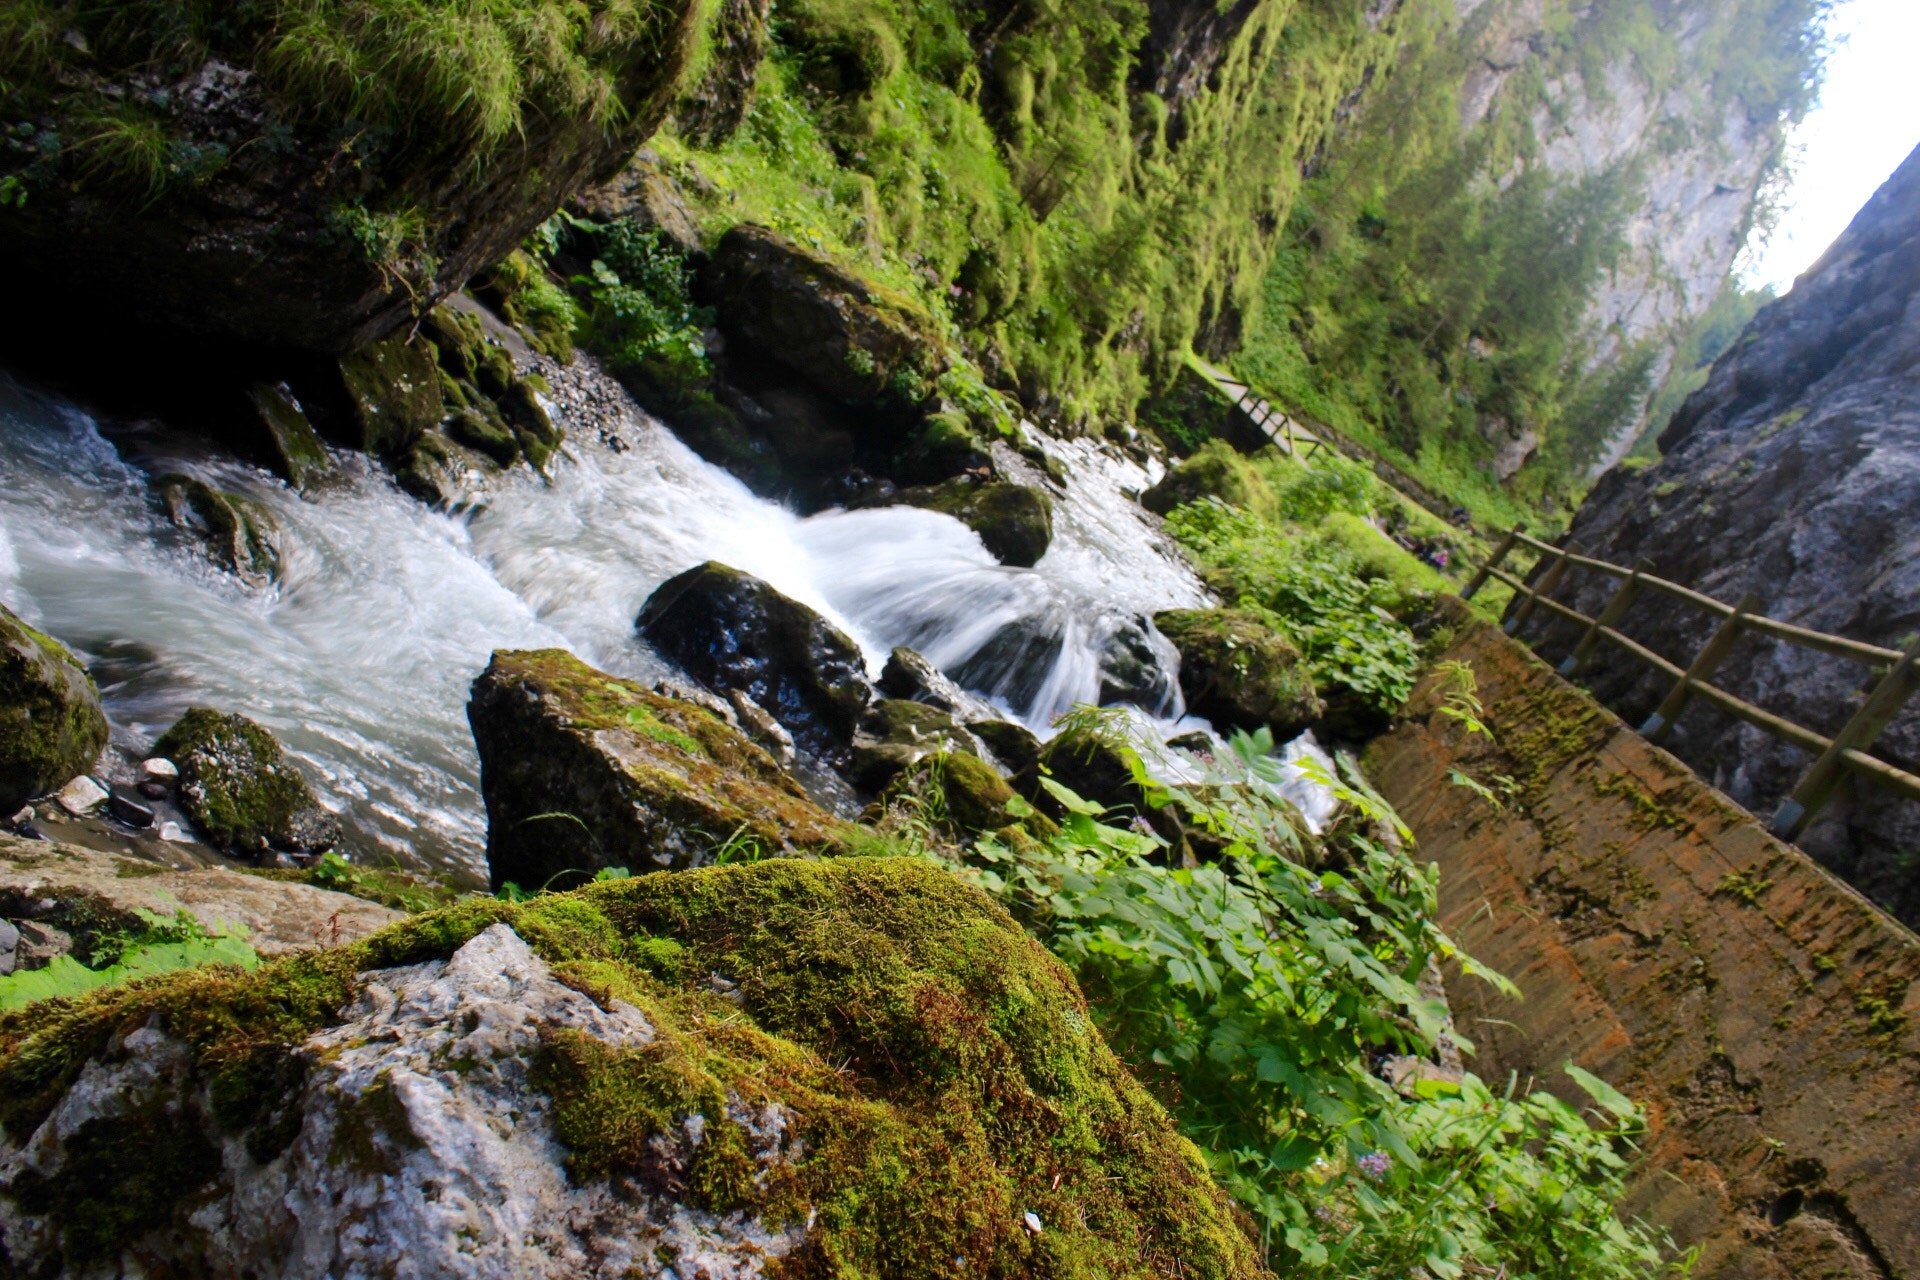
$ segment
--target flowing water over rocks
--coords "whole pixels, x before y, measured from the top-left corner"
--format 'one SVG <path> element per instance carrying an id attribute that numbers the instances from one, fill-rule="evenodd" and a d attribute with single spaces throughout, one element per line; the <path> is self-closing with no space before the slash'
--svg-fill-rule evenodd
<path id="1" fill-rule="evenodd" d="M 339 481 L 303 498 L 264 473 L 141 426 L 104 426 L 68 403 L 0 381 L 0 600 L 75 648 L 97 676 L 119 747 L 141 751 L 191 704 L 244 713 L 272 730 L 348 829 L 347 845 L 483 877 L 484 821 L 465 706 L 469 685 L 496 648 L 565 647 L 610 673 L 651 681 L 672 673 L 633 631 L 638 606 L 666 578 L 710 558 L 753 574 L 823 613 L 857 640 L 875 676 L 895 645 L 910 645 L 1041 732 L 1068 706 L 1129 688 L 1160 717 L 1178 717 L 1177 656 L 1146 620 L 1157 610 L 1206 604 L 1205 588 L 1126 497 L 1153 481 L 1146 470 L 1091 442 L 1039 442 L 1071 471 L 1049 553 L 1030 571 L 998 565 L 973 533 L 949 516 L 907 507 L 796 516 L 701 460 L 585 360 L 548 371 L 571 443 L 545 479 L 521 469 L 498 483 L 478 508 L 457 516 L 426 509 L 357 455 L 338 456 Z M 253 589 L 206 559 L 165 517 L 148 477 L 182 471 L 259 504 L 281 531 L 279 581 Z"/>

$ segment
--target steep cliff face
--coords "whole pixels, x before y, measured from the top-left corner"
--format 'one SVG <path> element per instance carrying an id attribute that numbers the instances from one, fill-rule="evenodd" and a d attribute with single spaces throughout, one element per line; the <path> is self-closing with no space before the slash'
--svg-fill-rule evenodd
<path id="1" fill-rule="evenodd" d="M 1920 152 L 1916 151 L 1864 208 L 1847 231 L 1786 297 L 1763 310 L 1662 433 L 1663 461 L 1643 471 L 1614 470 L 1599 482 L 1573 524 L 1573 536 L 1594 554 L 1621 564 L 1648 557 L 1662 575 L 1731 602 L 1749 590 L 1760 595 L 1769 616 L 1899 649 L 1920 633 L 1920 537 L 1910 517 L 1920 500 Z M 1852 783 L 1801 841 L 1810 851 L 1909 922 L 1920 920 L 1920 806 Z M 1715 683 L 1830 736 L 1857 708 L 1876 675 L 1854 664 L 1751 638 L 1739 646 Z M 1681 720 L 1672 742 L 1678 752 L 1749 807 L 1768 814 L 1809 763 L 1804 753 L 1696 707 Z M 1661 598 L 1637 602 L 1626 630 L 1671 656 L 1688 657 L 1704 639 L 1707 620 Z M 1624 659 L 1609 655 L 1596 680 L 1597 690 L 1643 711 L 1664 689 Z M 1920 764 L 1920 710 L 1909 710 L 1881 741 L 1881 753 L 1911 769 Z M 1590 584 L 1577 602 L 1589 610 L 1605 597 L 1606 584 Z"/>
<path id="2" fill-rule="evenodd" d="M 1373 90 L 1303 193 L 1238 368 L 1279 398 L 1424 469 L 1438 487 L 1487 504 L 1556 502 L 1631 447 L 1675 355 L 1722 293 L 1780 156 L 1785 128 L 1805 110 L 1819 72 L 1819 9 L 1808 0 L 1679 0 L 1663 5 L 1588 5 L 1565 0 L 1425 0 L 1403 11 L 1404 54 L 1394 74 Z"/>

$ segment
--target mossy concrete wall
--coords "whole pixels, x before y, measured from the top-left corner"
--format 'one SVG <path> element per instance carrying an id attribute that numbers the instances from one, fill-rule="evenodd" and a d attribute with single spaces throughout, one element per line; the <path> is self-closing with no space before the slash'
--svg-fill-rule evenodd
<path id="1" fill-rule="evenodd" d="M 1479 1047 L 1474 1069 L 1489 1079 L 1534 1076 L 1554 1088 L 1568 1059 L 1598 1072 L 1647 1106 L 1652 1125 L 1629 1210 L 1667 1227 L 1682 1246 L 1700 1246 L 1697 1278 L 1920 1277 L 1920 940 L 1793 847 L 1770 838 L 1761 823 L 1559 677 L 1495 627 L 1472 619 L 1454 601 L 1450 620 L 1459 629 L 1445 657 L 1474 668 L 1492 741 L 1440 713 L 1443 671 L 1417 688 L 1405 720 L 1368 753 L 1371 777 L 1414 829 L 1422 856 L 1439 863 L 1444 924 L 1468 951 L 1511 976 L 1524 995 L 1517 1001 L 1464 979 L 1449 985 L 1457 1022 Z M 1505 795 L 1500 809 L 1449 776 L 1456 770 Z"/>

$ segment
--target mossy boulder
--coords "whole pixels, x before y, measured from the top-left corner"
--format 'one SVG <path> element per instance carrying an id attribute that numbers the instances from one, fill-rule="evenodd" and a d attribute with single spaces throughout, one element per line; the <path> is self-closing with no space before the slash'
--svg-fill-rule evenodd
<path id="1" fill-rule="evenodd" d="M 48 793 L 91 768 L 108 743 L 109 727 L 93 683 L 83 666 L 61 643 L 31 627 L 0 604 L 0 809 L 11 815 L 28 798 Z"/>
<path id="2" fill-rule="evenodd" d="M 394 331 L 487 265 L 506 257 L 575 190 L 610 177 L 669 111 L 701 7 L 686 0 L 643 6 L 558 6 L 539 0 L 508 0 L 483 6 L 58 6 L 9 27 L 9 69 L 0 101 L 6 120 L 35 122 L 0 165 L 21 196 L 0 206 L 0 232 L 15 285 L 96 304 L 103 297 L 135 321 L 271 347 L 343 354 Z"/>
<path id="3" fill-rule="evenodd" d="M 901 699 L 879 699 L 867 707 L 852 742 L 851 757 L 846 772 L 851 781 L 870 792 L 882 789 L 894 776 L 928 756 L 954 754 L 977 755 L 978 742 L 945 711 L 925 703 Z"/>
<path id="4" fill-rule="evenodd" d="M 931 753 L 898 774 L 879 797 L 882 807 L 907 794 L 938 801 L 937 806 L 926 811 L 947 833 L 962 839 L 1019 825 L 1032 835 L 1057 834 L 1058 824 L 1029 806 L 1020 806 L 1013 785 L 987 762 L 967 752 Z M 1022 809 L 1017 815 L 1010 806 Z"/>
<path id="5" fill-rule="evenodd" d="M 656 693 L 595 670 L 563 650 L 499 651 L 474 686 L 468 711 L 480 757 L 482 789 L 489 819 L 488 858 L 493 887 L 512 881 L 529 891 L 590 877 L 602 868 L 623 867 L 635 872 L 700 865 L 729 841 L 748 842 L 765 854 L 832 848 L 841 835 L 841 823 L 817 807 L 765 751 L 704 706 Z"/>
<path id="6" fill-rule="evenodd" d="M 278 526 L 265 508 L 245 497 L 215 489 L 200 479 L 180 474 L 158 476 L 152 484 L 172 524 L 195 542 L 202 553 L 250 586 L 265 586 L 278 576 L 280 562 Z"/>
<path id="7" fill-rule="evenodd" d="M 1140 496 L 1141 504 L 1151 511 L 1164 516 L 1178 506 L 1210 497 L 1244 509 L 1257 509 L 1270 502 L 1270 493 L 1265 481 L 1245 458 L 1222 441 L 1210 441 L 1196 453 L 1170 469 L 1164 477 Z"/>
<path id="8" fill-rule="evenodd" d="M 696 1259 L 709 1275 L 901 1275 L 1264 1278 L 1255 1245 L 1194 1147 L 1105 1044 L 1070 973 L 985 896 L 919 858 L 779 859 L 603 883 L 517 905 L 481 898 L 406 920 L 356 944 L 243 970 L 201 969 L 0 1016 L 0 1150 L 35 1152 L 30 1171 L 0 1187 L 8 1262 L 29 1274 L 139 1269 L 211 1275 L 382 1274 L 404 1265 L 437 1274 L 663 1276 Z"/>
<path id="9" fill-rule="evenodd" d="M 765 227 L 742 223 L 729 230 L 718 245 L 707 273 L 721 327 L 731 341 L 760 351 L 839 403 L 918 416 L 950 359 L 935 323 L 914 301 L 873 282 L 851 268 L 809 250 Z"/>
<path id="10" fill-rule="evenodd" d="M 784 595 L 761 579 L 711 560 L 668 580 L 647 599 L 636 622 L 643 637 L 700 683 L 716 691 L 739 689 L 774 716 L 792 735 L 800 748 L 836 764 L 843 762 L 871 694 L 863 658 L 855 642 L 811 608 Z"/>
<path id="11" fill-rule="evenodd" d="M 1045 554 L 1052 537 L 1052 503 L 1048 495 L 1036 488 L 1006 481 L 985 480 L 965 475 L 936 486 L 902 489 L 895 501 L 952 515 L 978 534 L 987 551 L 1003 564 L 1018 567 L 1032 567 Z"/>
<path id="12" fill-rule="evenodd" d="M 397 334 L 357 349 L 338 360 L 340 381 L 351 410 L 342 444 L 375 456 L 392 457 L 402 456 L 421 435 L 438 424 L 443 414 L 443 391 L 436 365 L 437 352 L 434 344 L 416 335 Z"/>
<path id="13" fill-rule="evenodd" d="M 1254 613 L 1230 609 L 1165 611 L 1154 616 L 1155 627 L 1181 652 L 1179 681 L 1190 712 L 1211 721 L 1219 730 L 1269 728 L 1277 739 L 1285 741 L 1311 726 L 1327 711 L 1315 690 L 1312 670 L 1297 648 Z"/>
<path id="14" fill-rule="evenodd" d="M 258 854 L 273 850 L 296 853 L 320 853 L 330 848 L 341 838 L 338 822 L 319 805 L 308 783 L 288 759 L 269 731 L 246 717 L 193 707 L 157 741 L 149 755 L 171 759 L 179 769 L 178 803 L 210 845 L 233 853 Z"/>

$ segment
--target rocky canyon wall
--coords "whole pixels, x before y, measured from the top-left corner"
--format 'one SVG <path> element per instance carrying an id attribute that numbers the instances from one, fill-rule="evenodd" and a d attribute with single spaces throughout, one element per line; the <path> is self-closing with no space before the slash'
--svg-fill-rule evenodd
<path id="1" fill-rule="evenodd" d="M 1625 565 L 1647 558 L 1658 574 L 1729 602 L 1757 592 L 1770 616 L 1898 650 L 1920 633 L 1920 538 L 1910 517 L 1920 499 L 1920 151 L 1878 192 L 1827 254 L 1781 299 L 1763 310 L 1662 433 L 1663 461 L 1647 470 L 1617 469 L 1601 479 L 1573 523 L 1572 536 L 1591 554 Z M 1920 806 L 1851 781 L 1801 840 L 1805 848 L 1911 924 L 1920 914 Z M 1877 676 L 1859 665 L 1751 637 L 1736 648 L 1715 683 L 1829 737 L 1846 723 Z M 1805 753 L 1697 706 L 1679 721 L 1670 745 L 1743 804 L 1768 815 L 1810 763 Z M 1690 656 L 1704 639 L 1711 620 L 1661 597 L 1636 603 L 1624 630 L 1670 656 Z M 1652 709 L 1665 683 L 1612 651 L 1594 667 L 1593 688 L 1631 717 Z M 1908 710 L 1881 739 L 1877 752 L 1910 770 L 1920 764 L 1920 710 Z M 1567 598 L 1584 611 L 1596 610 L 1610 586 L 1585 579 Z"/>

